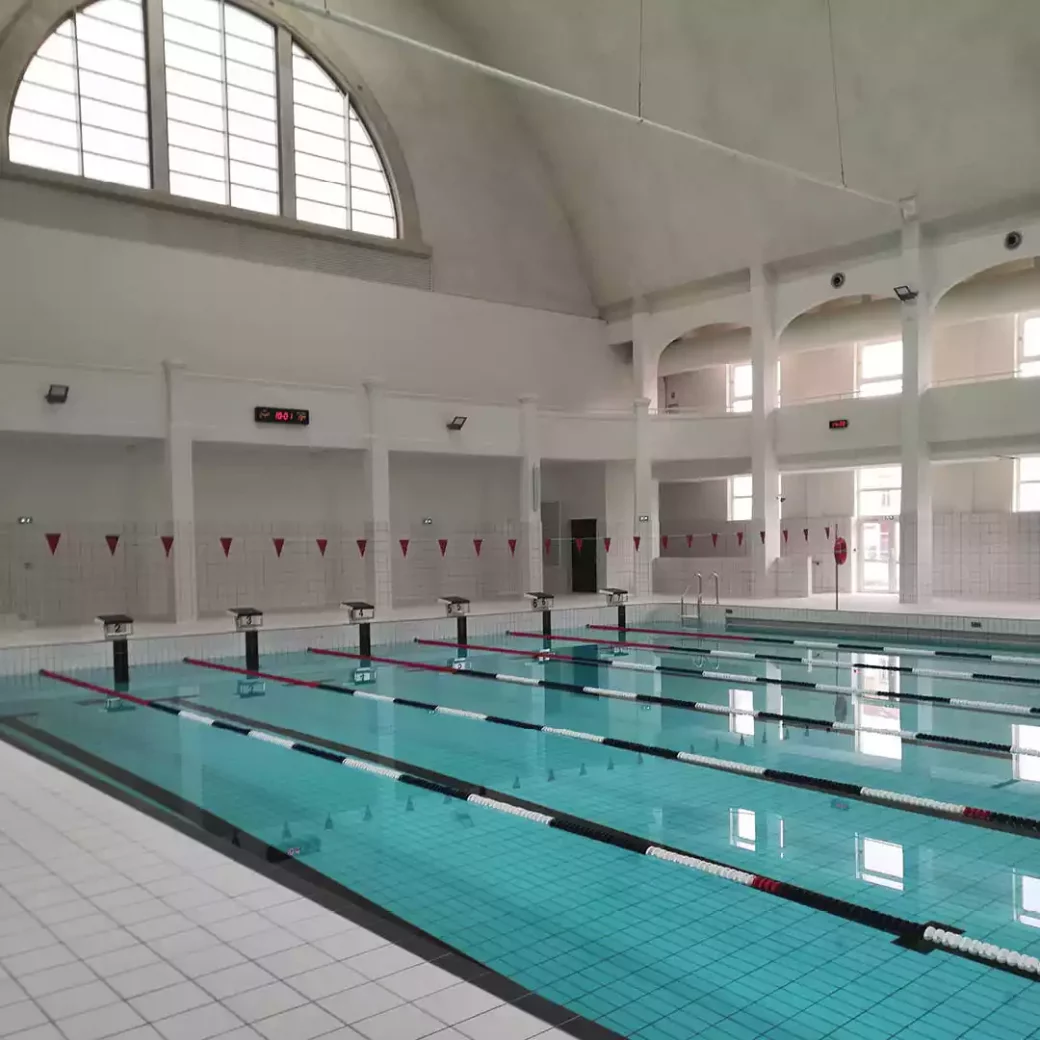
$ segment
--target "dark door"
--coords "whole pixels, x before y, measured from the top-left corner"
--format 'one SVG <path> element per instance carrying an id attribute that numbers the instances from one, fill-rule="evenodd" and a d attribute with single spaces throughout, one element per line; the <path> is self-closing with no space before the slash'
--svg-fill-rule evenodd
<path id="1" fill-rule="evenodd" d="M 570 521 L 571 545 L 571 588 L 572 592 L 593 593 L 598 592 L 597 575 L 597 521 L 593 519 L 574 519 Z"/>

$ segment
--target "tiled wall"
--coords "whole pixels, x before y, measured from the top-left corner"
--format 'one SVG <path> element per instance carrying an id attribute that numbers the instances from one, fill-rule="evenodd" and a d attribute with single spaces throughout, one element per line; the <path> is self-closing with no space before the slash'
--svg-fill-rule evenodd
<path id="1" fill-rule="evenodd" d="M 1040 513 L 1001 513 L 949 513 L 935 515 L 933 550 L 934 568 L 933 593 L 939 597 L 1021 601 L 1040 599 Z"/>
<path id="2" fill-rule="evenodd" d="M 683 558 L 661 557 L 654 561 L 654 589 L 656 593 L 678 597 L 686 593 L 687 604 L 696 602 L 698 572 L 702 575 L 704 603 L 713 603 L 715 592 L 713 574 L 719 574 L 719 590 L 721 599 L 763 596 L 803 597 L 809 595 L 809 571 L 805 556 L 782 557 L 762 586 L 756 586 L 753 558 L 749 555 L 741 557 L 687 557 Z"/>

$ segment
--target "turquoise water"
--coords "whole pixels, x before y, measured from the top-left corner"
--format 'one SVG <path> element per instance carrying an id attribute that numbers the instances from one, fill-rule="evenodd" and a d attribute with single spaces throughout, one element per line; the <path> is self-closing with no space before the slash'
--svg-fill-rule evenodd
<path id="1" fill-rule="evenodd" d="M 318 836 L 322 849 L 305 857 L 311 866 L 549 999 L 624 1034 L 654 1040 L 702 1037 L 810 1040 L 820 1037 L 1002 1038 L 1040 1036 L 1040 984 L 938 951 L 926 955 L 894 945 L 891 936 L 728 882 L 342 767 L 142 708 L 110 713 L 88 692 L 37 677 L 0 682 L 0 714 L 35 713 L 32 725 L 178 794 L 272 844 Z M 181 665 L 134 669 L 130 692 L 146 698 L 184 697 L 198 712 L 211 708 L 384 754 L 760 873 L 918 921 L 937 920 L 973 936 L 1040 957 L 1040 841 L 654 758 L 570 739 L 269 682 L 263 696 L 240 698 L 237 676 Z M 892 733 L 846 735 L 482 680 L 378 664 L 372 689 L 377 692 L 824 777 L 1040 818 L 1040 759 L 999 757 L 910 745 Z M 630 649 L 622 660 L 709 669 L 770 679 L 768 687 L 630 671 L 595 663 L 597 649 L 562 643 L 553 649 L 587 656 L 585 664 L 538 661 L 471 650 L 473 668 L 791 714 L 1010 743 L 1019 719 L 867 697 L 844 698 L 787 688 L 784 679 L 1021 704 L 1040 703 L 1040 692 L 1017 686 L 852 671 L 858 655 L 814 653 L 813 663 L 769 663 Z M 350 685 L 356 661 L 296 653 L 263 657 L 265 671 Z M 393 658 L 448 664 L 454 651 L 407 644 L 375 650 Z M 804 649 L 726 642 L 705 645 L 802 657 Z M 987 670 L 1040 676 L 1038 667 L 999 665 Z M 503 637 L 495 645 L 534 650 L 536 641 Z M 633 637 L 641 642 L 677 642 L 683 635 Z M 108 685 L 107 672 L 83 673 L 77 676 Z M 971 670 L 972 663 L 933 662 L 935 667 Z"/>

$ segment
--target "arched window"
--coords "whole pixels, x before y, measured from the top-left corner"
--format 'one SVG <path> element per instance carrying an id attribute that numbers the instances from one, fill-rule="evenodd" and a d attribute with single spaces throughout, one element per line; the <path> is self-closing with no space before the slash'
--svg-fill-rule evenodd
<path id="1" fill-rule="evenodd" d="M 288 31 L 226 0 L 96 0 L 61 23 L 39 49 L 24 72 L 10 115 L 8 155 L 11 162 L 111 183 L 166 192 L 174 196 L 389 238 L 399 236 L 398 212 L 385 163 L 352 100 Z M 159 54 L 161 71 L 151 83 L 147 75 Z"/>

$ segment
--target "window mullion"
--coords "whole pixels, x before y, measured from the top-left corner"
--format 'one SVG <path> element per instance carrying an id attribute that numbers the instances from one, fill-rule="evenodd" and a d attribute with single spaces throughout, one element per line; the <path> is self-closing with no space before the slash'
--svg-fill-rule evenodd
<path id="1" fill-rule="evenodd" d="M 70 18 L 70 23 L 73 53 L 73 65 L 75 77 L 75 87 L 74 94 L 78 160 L 78 174 L 83 177 L 85 167 L 82 116 L 82 109 L 80 79 L 79 46 L 77 16 L 75 14 Z"/>
<path id="2" fill-rule="evenodd" d="M 279 157 L 280 209 L 282 216 L 296 219 L 294 90 L 292 40 L 291 34 L 283 27 L 278 27 L 276 39 L 276 105 Z"/>
<path id="3" fill-rule="evenodd" d="M 165 45 L 162 0 L 144 0 L 146 71 L 151 168 L 151 182 L 154 189 L 165 192 L 170 191 L 169 140 L 167 117 Z"/>

